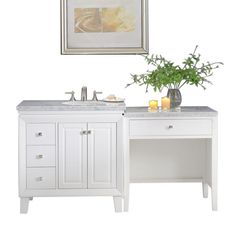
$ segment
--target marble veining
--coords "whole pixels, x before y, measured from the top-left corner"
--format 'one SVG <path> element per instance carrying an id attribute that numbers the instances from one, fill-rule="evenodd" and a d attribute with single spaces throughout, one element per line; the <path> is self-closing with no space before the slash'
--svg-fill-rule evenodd
<path id="1" fill-rule="evenodd" d="M 24 100 L 26 101 L 22 101 L 17 107 L 17 110 L 20 111 L 124 111 L 126 106 L 125 107 L 125 103 L 114 103 L 100 102 L 103 104 L 99 105 L 91 105 L 87 106 L 85 105 L 81 106 L 71 105 L 62 104 L 66 102 L 65 100 Z"/>
<path id="2" fill-rule="evenodd" d="M 126 109 L 125 116 L 128 117 L 182 117 L 187 116 L 200 117 L 217 116 L 217 111 L 214 110 L 206 106 L 183 106 L 185 107 L 181 107 L 181 109 L 177 111 L 172 109 L 167 111 L 163 111 L 159 110 L 155 112 L 150 112 L 148 111 L 148 107 L 127 107 Z"/>

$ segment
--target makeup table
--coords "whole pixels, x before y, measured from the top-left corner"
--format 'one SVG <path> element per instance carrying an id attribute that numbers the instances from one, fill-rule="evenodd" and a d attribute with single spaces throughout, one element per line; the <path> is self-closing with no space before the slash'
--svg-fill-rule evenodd
<path id="1" fill-rule="evenodd" d="M 127 107 L 124 117 L 124 210 L 128 212 L 129 202 L 129 186 L 133 183 L 148 183 L 171 182 L 197 182 L 202 183 L 203 195 L 204 199 L 208 197 L 208 187 L 211 187 L 212 197 L 212 210 L 217 210 L 217 112 L 209 107 L 183 107 L 178 111 L 172 110 L 166 111 L 148 112 L 148 107 Z"/>

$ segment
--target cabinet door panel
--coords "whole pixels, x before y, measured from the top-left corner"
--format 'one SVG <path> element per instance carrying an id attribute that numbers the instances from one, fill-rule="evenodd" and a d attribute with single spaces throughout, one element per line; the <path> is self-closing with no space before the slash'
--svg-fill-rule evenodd
<path id="1" fill-rule="evenodd" d="M 116 188 L 116 123 L 88 123 L 88 133 L 89 131 L 88 138 L 88 188 Z"/>
<path id="2" fill-rule="evenodd" d="M 87 136 L 82 131 L 86 131 L 87 127 L 86 123 L 78 123 L 74 124 L 60 124 L 59 127 L 59 188 L 87 188 Z"/>

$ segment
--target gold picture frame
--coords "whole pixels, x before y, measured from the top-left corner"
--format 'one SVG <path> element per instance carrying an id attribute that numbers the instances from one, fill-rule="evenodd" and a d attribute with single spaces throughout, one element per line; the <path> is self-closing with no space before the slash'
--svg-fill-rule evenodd
<path id="1" fill-rule="evenodd" d="M 149 49 L 148 28 L 148 0 L 61 0 L 61 54 L 65 55 L 102 54 L 123 54 L 148 54 Z"/>

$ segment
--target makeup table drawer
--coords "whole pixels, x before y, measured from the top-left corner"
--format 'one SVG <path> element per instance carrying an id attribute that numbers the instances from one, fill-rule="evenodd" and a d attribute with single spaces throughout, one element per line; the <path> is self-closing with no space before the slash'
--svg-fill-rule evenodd
<path id="1" fill-rule="evenodd" d="M 51 167 L 53 168 L 27 168 L 27 188 L 30 189 L 52 189 L 56 187 L 55 181 L 55 177 L 56 173 L 55 172 L 55 168 Z"/>
<path id="2" fill-rule="evenodd" d="M 55 146 L 27 146 L 27 167 L 48 167 L 55 166 Z"/>
<path id="3" fill-rule="evenodd" d="M 27 145 L 55 145 L 55 124 L 27 124 Z"/>
<path id="4" fill-rule="evenodd" d="M 204 119 L 200 120 L 182 119 L 184 120 L 166 119 L 145 119 L 143 120 L 131 120 L 130 123 L 130 136 L 132 137 L 136 137 L 141 136 L 139 137 L 152 136 L 192 136 L 211 135 L 212 131 L 212 124 L 211 120 Z"/>

